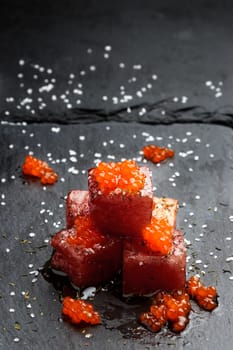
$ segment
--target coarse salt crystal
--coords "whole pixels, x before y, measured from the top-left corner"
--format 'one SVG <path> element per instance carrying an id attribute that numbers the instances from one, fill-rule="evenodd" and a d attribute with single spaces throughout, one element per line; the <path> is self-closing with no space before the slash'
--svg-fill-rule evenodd
<path id="1" fill-rule="evenodd" d="M 228 262 L 233 261 L 233 256 L 226 258 L 226 262 Z"/>
<path id="2" fill-rule="evenodd" d="M 61 128 L 59 127 L 53 127 L 52 126 L 51 131 L 55 133 L 59 133 L 61 130 Z"/>

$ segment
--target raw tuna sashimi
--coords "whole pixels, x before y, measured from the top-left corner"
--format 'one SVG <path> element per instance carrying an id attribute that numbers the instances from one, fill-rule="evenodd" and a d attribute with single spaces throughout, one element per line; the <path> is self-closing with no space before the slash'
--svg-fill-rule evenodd
<path id="1" fill-rule="evenodd" d="M 175 231 L 176 225 L 176 220 L 178 205 L 178 201 L 171 198 L 163 198 L 153 197 L 153 203 L 154 201 L 151 223 L 144 228 L 142 233 L 143 239 L 128 239 L 124 241 L 123 262 L 123 295 L 146 295 L 155 293 L 158 289 L 169 291 L 177 288 L 184 287 L 185 281 L 186 252 L 184 244 L 183 235 L 181 231 Z"/>
<path id="2" fill-rule="evenodd" d="M 142 228 L 150 222 L 152 211 L 153 201 L 151 173 L 148 167 L 137 167 L 133 164 L 133 171 L 131 175 L 131 166 L 128 170 L 128 164 L 120 167 L 118 162 L 113 165 L 111 171 L 100 168 L 101 169 L 94 168 L 89 171 L 88 176 L 89 198 L 90 214 L 96 226 L 104 233 L 120 236 L 141 236 Z"/>
<path id="3" fill-rule="evenodd" d="M 52 239 L 51 244 L 55 250 L 51 262 L 52 268 L 62 271 L 67 274 L 73 284 L 81 288 L 92 286 L 96 286 L 111 279 L 119 270 L 121 266 L 122 254 L 122 243 L 119 239 L 103 235 L 93 227 L 88 216 L 84 216 L 76 218 L 74 227 L 70 229 L 59 231 Z"/>
<path id="4" fill-rule="evenodd" d="M 133 296 L 135 295 L 140 296 L 155 294 L 154 293 L 159 290 L 171 291 L 175 289 L 180 289 L 184 288 L 186 279 L 186 251 L 182 231 L 176 231 L 173 233 L 172 248 L 171 254 L 164 255 L 154 252 L 145 245 L 142 240 L 125 240 L 123 256 L 123 296 Z"/>

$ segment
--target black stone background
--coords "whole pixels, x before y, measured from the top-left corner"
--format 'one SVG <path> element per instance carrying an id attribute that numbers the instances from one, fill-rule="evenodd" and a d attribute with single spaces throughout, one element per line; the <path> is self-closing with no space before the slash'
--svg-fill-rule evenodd
<path id="1" fill-rule="evenodd" d="M 232 34 L 232 1 L 176 1 L 106 1 L 36 1 L 1 1 L 0 42 L 0 88 L 1 114 L 4 119 L 15 119 L 19 115 L 23 119 L 49 119 L 66 121 L 76 119 L 83 121 L 83 108 L 102 110 L 108 115 L 123 108 L 123 118 L 146 120 L 137 115 L 138 109 L 129 117 L 125 112 L 125 106 L 147 104 L 155 111 L 148 119 L 161 122 L 174 121 L 177 115 L 183 120 L 194 118 L 188 107 L 201 107 L 193 110 L 195 120 L 197 114 L 202 121 L 211 116 L 215 122 L 219 119 L 232 124 L 232 61 L 233 57 Z M 133 95 L 133 100 L 128 103 L 113 104 L 111 98 L 118 95 L 123 84 L 127 93 Z M 45 85 L 44 79 L 56 78 L 55 88 L 49 93 L 39 93 L 38 88 Z M 159 116 L 157 103 L 167 100 L 172 100 L 178 96 L 178 103 L 161 104 L 168 109 L 167 117 Z M 83 84 L 82 104 L 76 105 L 77 96 L 71 92 L 78 82 Z M 23 107 L 19 111 L 16 107 L 25 97 L 32 97 L 31 109 L 35 109 L 35 114 Z M 70 110 L 58 97 L 69 89 Z M 148 83 L 153 83 L 153 87 L 144 92 L 142 97 L 138 97 L 134 94 Z M 31 66 L 36 64 L 45 69 L 35 82 L 33 75 L 38 72 Z M 103 57 L 105 45 L 110 45 L 112 49 L 108 60 Z M 39 110 L 38 96 L 42 98 L 47 107 Z M 68 85 L 70 72 L 76 75 L 72 85 Z M 91 116 L 96 120 L 96 113 L 84 113 L 86 119 Z M 223 95 L 216 98 L 216 90 L 219 86 Z M 24 68 L 17 64 L 20 59 L 26 60 Z M 133 65 L 142 65 L 142 70 L 132 70 Z M 4 101 L 8 97 L 15 97 L 15 103 Z M 137 77 L 137 82 L 128 83 L 128 78 Z M 88 71 L 91 64 L 96 66 L 96 72 Z M 106 103 L 101 100 L 104 94 L 110 98 Z M 53 68 L 53 74 L 46 74 L 46 68 Z M 57 102 L 50 101 L 53 94 L 58 96 Z M 154 73 L 158 76 L 157 82 L 150 79 Z M 17 73 L 24 73 L 23 79 L 17 79 Z M 27 88 L 33 88 L 33 94 L 28 96 Z M 188 97 L 187 103 L 181 103 L 183 96 Z M 212 87 L 204 85 L 206 81 L 212 81 Z M 118 68 L 121 62 L 125 63 L 125 69 Z M 79 76 L 82 70 L 86 71 L 86 76 Z M 87 53 L 88 47 L 93 50 L 92 54 Z M 185 108 L 184 113 L 176 112 Z M 119 119 L 117 112 L 113 117 Z M 10 115 L 5 115 L 5 111 L 9 111 Z M 23 81 L 24 87 L 19 86 Z"/>
<path id="2" fill-rule="evenodd" d="M 232 349 L 232 235 L 233 195 L 232 112 L 233 6 L 231 1 L 89 1 L 0 1 L 0 148 L 1 152 L 0 213 L 1 226 L 0 233 L 0 300 L 2 315 L 0 323 L 0 349 L 155 349 Z M 106 160 L 136 157 L 139 163 L 144 163 L 140 153 L 141 147 L 149 142 L 173 146 L 176 157 L 158 167 L 148 163 L 153 173 L 153 182 L 157 195 L 178 198 L 180 205 L 177 226 L 183 229 L 187 240 L 191 243 L 188 247 L 187 275 L 199 272 L 206 283 L 216 285 L 219 293 L 219 307 L 211 314 L 199 310 L 195 305 L 189 326 L 180 336 L 166 331 L 153 335 L 137 326 L 136 317 L 145 305 L 141 302 L 127 304 L 111 293 L 98 293 L 93 302 L 103 315 L 103 325 L 96 328 L 77 329 L 62 321 L 58 290 L 42 277 L 41 269 L 52 253 L 49 240 L 53 234 L 64 226 L 65 196 L 71 188 L 87 188 L 86 171 L 99 159 Z M 37 157 L 48 161 L 59 172 L 59 182 L 54 186 L 43 188 L 38 181 L 22 177 L 20 166 L 30 150 Z M 119 102 L 122 91 L 134 98 L 127 103 Z M 40 91 L 54 79 L 52 91 Z M 81 82 L 82 96 L 73 92 Z M 71 150 L 76 152 L 77 161 L 73 159 Z M 111 46 L 111 51 L 105 51 L 106 44 Z M 118 97 L 118 104 L 113 103 L 113 97 Z M 135 65 L 141 65 L 141 69 L 133 69 Z M 108 96 L 108 101 L 103 101 L 102 96 Z M 125 64 L 124 68 L 118 67 L 121 62 Z M 94 64 L 96 71 L 89 70 Z M 85 69 L 86 76 L 79 74 Z M 103 57 L 109 52 L 109 58 Z M 56 94 L 57 100 L 51 99 Z M 65 102 L 61 95 L 66 95 Z"/>

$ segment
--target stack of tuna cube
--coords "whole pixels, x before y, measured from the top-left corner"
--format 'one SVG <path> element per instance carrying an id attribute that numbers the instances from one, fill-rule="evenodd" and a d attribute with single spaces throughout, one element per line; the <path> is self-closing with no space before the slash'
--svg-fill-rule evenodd
<path id="1" fill-rule="evenodd" d="M 112 279 L 120 270 L 122 278 L 122 295 L 127 296 L 140 296 L 151 295 L 160 290 L 169 291 L 184 288 L 186 279 L 186 251 L 182 232 L 176 229 L 176 219 L 178 204 L 177 200 L 168 198 L 158 198 L 153 196 L 151 171 L 146 167 L 138 167 L 139 175 L 143 176 L 143 186 L 135 192 L 131 190 L 127 192 L 127 187 L 120 188 L 120 181 L 115 189 L 107 192 L 100 185 L 100 181 L 96 174 L 96 168 L 90 169 L 88 173 L 88 191 L 74 190 L 69 192 L 66 202 L 66 229 L 55 234 L 51 241 L 54 251 L 51 261 L 52 268 L 65 273 L 73 284 L 80 288 L 100 285 Z M 168 224 L 171 236 L 171 248 L 167 254 L 152 250 L 145 240 L 143 234 L 144 228 L 151 224 L 153 218 L 165 220 Z M 121 163 L 114 163 L 115 167 Z M 130 180 L 134 185 L 134 180 Z"/>

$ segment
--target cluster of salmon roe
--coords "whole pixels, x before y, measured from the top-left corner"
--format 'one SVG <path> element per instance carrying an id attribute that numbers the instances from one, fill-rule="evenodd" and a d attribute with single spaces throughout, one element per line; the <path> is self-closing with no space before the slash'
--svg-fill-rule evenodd
<path id="1" fill-rule="evenodd" d="M 160 147 L 155 145 L 149 144 L 151 145 L 144 146 L 142 150 L 145 158 L 148 160 L 152 161 L 154 163 L 158 163 L 168 158 L 173 158 L 175 153 L 174 150 L 164 147 Z"/>
<path id="2" fill-rule="evenodd" d="M 207 287 L 200 282 L 200 278 L 196 276 L 193 276 L 187 281 L 185 290 L 178 290 L 171 292 L 173 293 L 161 292 L 157 293 L 154 298 L 148 312 L 142 313 L 139 318 L 139 322 L 151 331 L 154 332 L 158 332 L 167 324 L 172 331 L 178 333 L 185 329 L 189 321 L 189 316 L 191 309 L 190 299 L 194 299 L 201 308 L 208 311 L 214 310 L 218 306 L 216 288 L 212 286 Z"/>
<path id="3" fill-rule="evenodd" d="M 48 184 L 53 184 L 58 180 L 58 176 L 56 172 L 51 168 L 49 166 L 46 162 L 39 159 L 30 155 L 27 155 L 24 162 L 22 166 L 22 170 L 24 175 L 28 175 L 38 177 L 43 185 Z"/>
<path id="4" fill-rule="evenodd" d="M 67 238 L 67 244 L 82 246 L 86 248 L 90 248 L 94 246 L 96 244 L 100 244 L 106 241 L 106 236 L 105 236 L 99 232 L 98 231 L 94 226 L 91 220 L 90 216 L 77 216 L 74 223 L 75 230 L 75 234 L 72 230 L 72 234 L 70 234 Z"/>
<path id="5" fill-rule="evenodd" d="M 157 332 L 161 330 L 161 328 L 168 324 L 170 329 L 175 332 L 178 333 L 185 329 L 189 321 L 189 314 L 191 310 L 189 295 L 185 291 L 179 290 L 172 293 L 160 292 L 156 295 L 150 308 L 149 312 L 146 312 L 140 315 L 139 321 L 151 331 L 153 332 Z"/>
<path id="6" fill-rule="evenodd" d="M 187 283 L 187 291 L 192 299 L 194 299 L 200 307 L 208 311 L 211 311 L 217 307 L 217 292 L 215 287 L 213 286 L 208 286 L 208 287 L 204 285 L 200 282 L 200 278 L 197 276 L 191 276 Z"/>
<path id="7" fill-rule="evenodd" d="M 144 227 L 143 232 L 143 238 L 146 244 L 153 252 L 160 253 L 163 255 L 165 255 L 169 254 L 172 248 L 172 235 L 173 229 L 171 225 L 170 226 L 166 218 L 162 218 L 152 217 L 150 224 Z"/>
<path id="8" fill-rule="evenodd" d="M 112 162 L 108 163 L 100 162 L 97 167 L 93 169 L 93 174 L 98 184 L 99 188 L 103 194 L 108 194 L 118 190 L 129 193 L 136 193 L 140 191 L 144 186 L 145 180 L 145 176 L 140 170 L 135 161 L 131 160 L 124 160 L 126 161 L 116 163 Z"/>
<path id="9" fill-rule="evenodd" d="M 96 310 L 95 312 L 93 305 L 83 300 L 78 299 L 74 299 L 68 296 L 63 298 L 63 305 L 62 312 L 64 315 L 68 317 L 70 322 L 76 324 L 84 323 L 93 325 L 97 325 L 101 323 L 101 319 L 99 314 Z"/>

